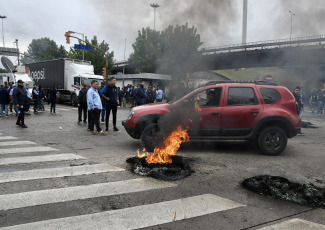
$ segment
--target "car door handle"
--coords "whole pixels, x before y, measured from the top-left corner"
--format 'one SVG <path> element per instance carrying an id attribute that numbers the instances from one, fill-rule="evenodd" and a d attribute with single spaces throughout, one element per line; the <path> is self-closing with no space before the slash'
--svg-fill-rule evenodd
<path id="1" fill-rule="evenodd" d="M 210 114 L 214 115 L 218 115 L 219 117 L 220 113 L 221 112 L 214 112 Z"/>
<path id="2" fill-rule="evenodd" d="M 251 114 L 258 114 L 260 112 L 258 111 L 250 111 Z"/>

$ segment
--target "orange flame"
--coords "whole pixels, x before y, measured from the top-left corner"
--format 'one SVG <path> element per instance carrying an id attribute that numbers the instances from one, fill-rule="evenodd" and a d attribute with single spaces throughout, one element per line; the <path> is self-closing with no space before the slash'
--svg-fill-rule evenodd
<path id="1" fill-rule="evenodd" d="M 159 147 L 155 148 L 153 153 L 145 153 L 145 149 L 143 149 L 143 154 L 140 154 L 140 152 L 138 149 L 138 157 L 141 158 L 146 157 L 146 159 L 147 163 L 152 164 L 171 164 L 172 160 L 171 156 L 175 156 L 182 143 L 186 142 L 189 140 L 189 136 L 187 130 L 188 129 L 182 129 L 182 127 L 178 126 L 165 140 L 163 144 Z"/>

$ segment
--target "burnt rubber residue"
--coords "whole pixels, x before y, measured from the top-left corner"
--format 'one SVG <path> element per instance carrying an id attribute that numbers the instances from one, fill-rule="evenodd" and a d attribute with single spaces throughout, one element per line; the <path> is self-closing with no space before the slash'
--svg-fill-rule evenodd
<path id="1" fill-rule="evenodd" d="M 325 188 L 315 187 L 312 183 L 301 184 L 289 181 L 289 180 L 283 177 L 264 175 L 249 178 L 242 181 L 241 185 L 245 188 L 253 192 L 273 198 L 278 199 L 294 202 L 304 206 L 316 207 L 320 207 L 325 208 Z"/>
<path id="2" fill-rule="evenodd" d="M 172 156 L 173 163 L 169 164 L 148 164 L 145 159 L 146 158 L 132 157 L 127 159 L 126 162 L 131 164 L 132 165 L 132 169 L 131 170 L 135 173 L 144 176 L 149 176 L 157 179 L 171 181 L 179 180 L 185 178 L 189 176 L 194 172 L 190 167 L 185 159 L 180 156 Z"/>

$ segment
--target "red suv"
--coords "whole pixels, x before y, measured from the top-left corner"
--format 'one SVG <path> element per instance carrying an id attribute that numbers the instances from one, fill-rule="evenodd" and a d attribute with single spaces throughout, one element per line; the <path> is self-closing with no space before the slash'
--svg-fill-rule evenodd
<path id="1" fill-rule="evenodd" d="M 168 104 L 162 103 L 150 104 L 133 108 L 126 121 L 121 122 L 130 136 L 136 139 L 141 139 L 144 146 L 148 151 L 152 151 L 155 147 L 153 143 L 159 132 L 158 122 L 165 115 L 176 109 L 184 102 L 199 106 L 198 112 L 200 117 L 199 129 L 194 132 L 189 131 L 191 139 L 200 139 L 204 140 L 209 139 L 252 140 L 256 140 L 261 152 L 268 155 L 276 155 L 281 153 L 286 147 L 287 143 L 287 139 L 296 136 L 301 127 L 301 120 L 298 114 L 298 106 L 292 93 L 285 87 L 276 85 L 275 83 L 261 81 L 251 82 L 215 82 L 208 83 L 176 101 Z"/>

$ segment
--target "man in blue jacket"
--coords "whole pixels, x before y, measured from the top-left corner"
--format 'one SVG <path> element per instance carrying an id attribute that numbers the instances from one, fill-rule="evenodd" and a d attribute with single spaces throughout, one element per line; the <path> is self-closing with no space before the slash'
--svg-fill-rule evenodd
<path id="1" fill-rule="evenodd" d="M 8 106 L 10 102 L 9 91 L 8 93 L 8 88 L 6 85 L 4 88 L 0 88 L 0 118 L 2 115 L 3 111 L 5 111 L 5 116 L 7 117 L 9 116 L 8 111 Z"/>
<path id="2" fill-rule="evenodd" d="M 106 128 L 105 131 L 108 131 L 109 123 L 109 119 L 110 113 L 112 110 L 113 118 L 113 129 L 114 131 L 118 131 L 118 129 L 116 126 L 116 120 L 117 108 L 119 103 L 118 98 L 118 91 L 116 85 L 116 79 L 117 78 L 113 77 L 111 78 L 110 79 L 110 83 L 103 88 L 100 93 L 105 102 L 106 108 L 106 116 L 105 120 L 106 124 Z"/>

